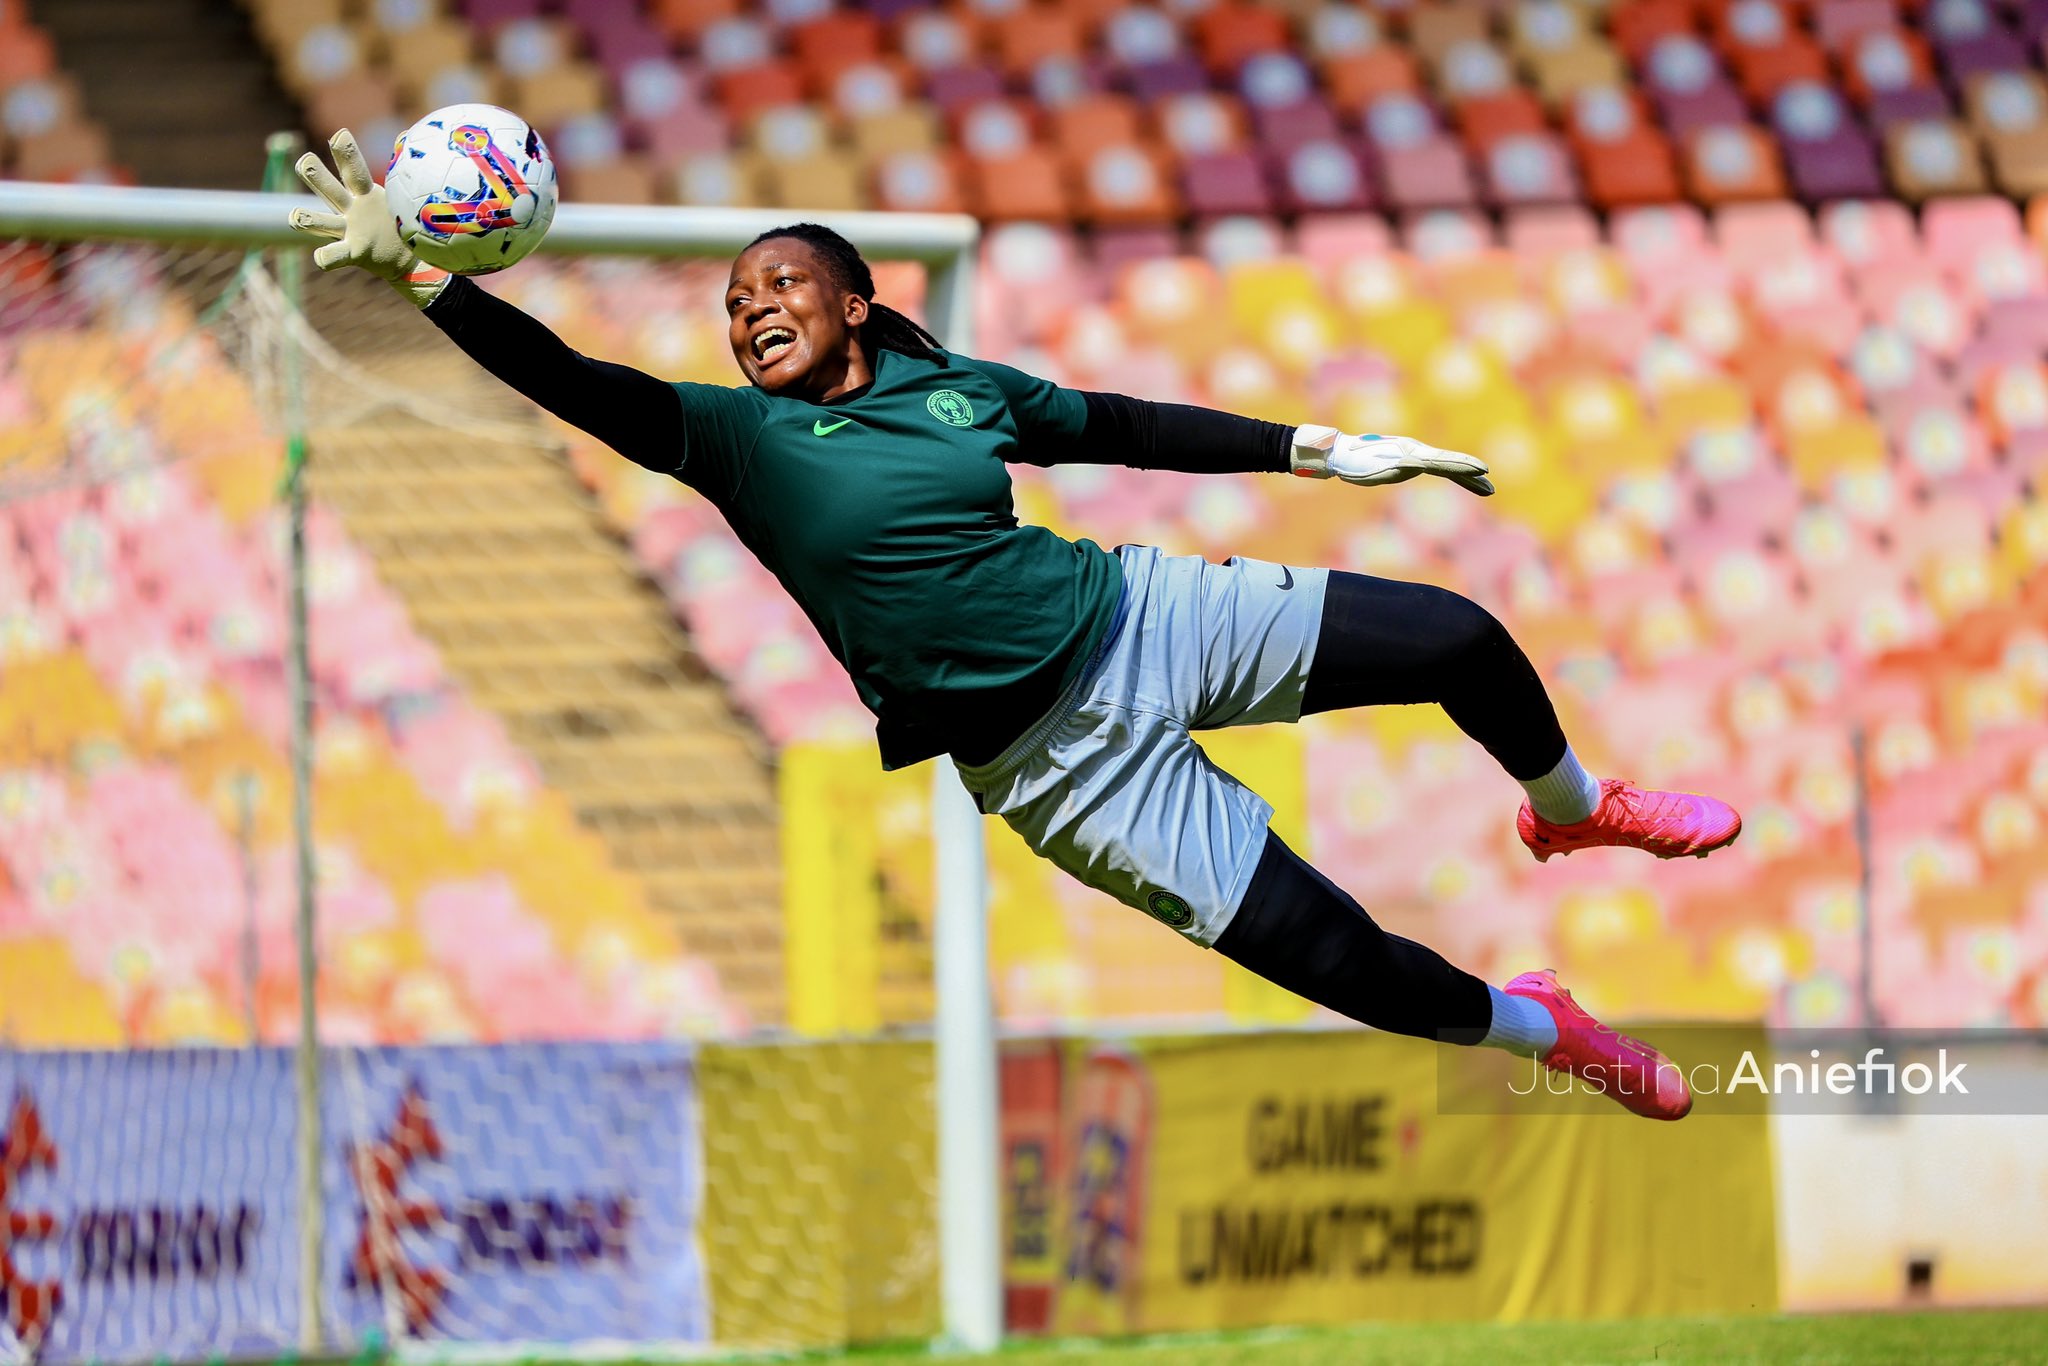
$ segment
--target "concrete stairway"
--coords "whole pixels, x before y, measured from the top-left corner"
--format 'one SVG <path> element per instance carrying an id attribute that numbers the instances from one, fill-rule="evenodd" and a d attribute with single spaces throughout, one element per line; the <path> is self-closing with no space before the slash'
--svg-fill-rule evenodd
<path id="1" fill-rule="evenodd" d="M 486 439 L 392 411 L 312 434 L 309 470 L 314 497 L 336 511 L 473 699 L 496 713 L 585 825 L 605 841 L 616 865 L 640 877 L 651 905 L 672 919 L 686 948 L 710 960 L 759 1025 L 784 1020 L 778 815 L 768 750 L 694 654 L 661 591 L 644 576 L 531 408 L 467 361 L 395 298 L 379 295 L 373 303 L 393 306 L 388 331 L 359 316 L 338 340 L 353 361 L 413 392 L 431 392 L 448 411 L 493 424 Z M 351 336 L 384 338 L 377 350 L 348 345 Z M 338 282 L 321 280 L 315 295 L 330 294 Z"/>
<path id="2" fill-rule="evenodd" d="M 231 0 L 30 0 L 30 14 L 54 39 L 62 68 L 79 81 L 86 110 L 108 130 L 116 159 L 147 185 L 244 189 L 258 188 L 264 163 L 264 140 L 271 132 L 302 128 L 302 115 L 277 84 L 244 12 Z"/>

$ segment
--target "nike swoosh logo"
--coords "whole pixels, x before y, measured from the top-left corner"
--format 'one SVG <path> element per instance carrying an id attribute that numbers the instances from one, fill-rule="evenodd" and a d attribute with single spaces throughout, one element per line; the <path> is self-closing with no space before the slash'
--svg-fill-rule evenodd
<path id="1" fill-rule="evenodd" d="M 813 429 L 814 436 L 824 437 L 852 422 L 853 419 L 847 418 L 829 425 L 824 424 L 821 420 L 814 420 Z"/>
<path id="2" fill-rule="evenodd" d="M 1283 570 L 1283 580 L 1279 586 L 1284 590 L 1290 590 L 1294 585 L 1294 580 L 1290 568 L 1286 566 L 1282 566 Z"/>

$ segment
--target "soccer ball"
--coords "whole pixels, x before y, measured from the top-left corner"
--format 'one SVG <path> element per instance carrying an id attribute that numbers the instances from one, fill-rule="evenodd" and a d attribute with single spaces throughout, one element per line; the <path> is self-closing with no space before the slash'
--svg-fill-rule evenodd
<path id="1" fill-rule="evenodd" d="M 515 113 L 493 105 L 467 102 L 434 110 L 399 136 L 383 180 L 400 236 L 426 264 L 459 274 L 476 275 L 499 271 L 519 261 L 539 244 L 552 222 L 557 202 L 556 168 L 538 133 Z"/>

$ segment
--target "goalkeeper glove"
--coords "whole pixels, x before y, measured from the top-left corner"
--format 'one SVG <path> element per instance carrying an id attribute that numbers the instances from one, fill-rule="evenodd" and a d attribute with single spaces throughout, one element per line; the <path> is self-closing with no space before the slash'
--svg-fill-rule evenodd
<path id="1" fill-rule="evenodd" d="M 394 286 L 418 307 L 425 308 L 449 282 L 448 273 L 422 263 L 400 237 L 383 188 L 375 183 L 352 133 L 344 128 L 332 135 L 330 146 L 339 179 L 329 171 L 316 154 L 308 152 L 295 165 L 300 178 L 334 210 L 328 214 L 301 208 L 290 211 L 289 226 L 308 235 L 329 240 L 314 252 L 314 263 L 324 271 L 354 265 Z"/>
<path id="2" fill-rule="evenodd" d="M 1481 497 L 1494 493 L 1486 464 L 1467 454 L 1441 450 L 1409 437 L 1344 434 L 1329 426 L 1305 425 L 1295 429 L 1291 454 L 1292 473 L 1318 479 L 1335 477 L 1354 484 L 1372 486 L 1396 484 L 1426 473 L 1447 478 Z"/>

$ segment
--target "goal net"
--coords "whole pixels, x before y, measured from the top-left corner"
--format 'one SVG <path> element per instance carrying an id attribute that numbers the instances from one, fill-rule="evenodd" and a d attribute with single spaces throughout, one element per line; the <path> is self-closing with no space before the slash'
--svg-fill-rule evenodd
<path id="1" fill-rule="evenodd" d="M 397 296 L 364 277 L 324 277 L 275 247 L 282 209 L 244 197 L 178 196 L 192 246 L 161 244 L 118 191 L 32 189 L 63 227 L 22 227 L 22 202 L 0 215 L 0 1230 L 0 1360 L 112 1362 L 352 1350 L 613 1352 L 661 1355 L 935 1335 L 940 1321 L 938 1187 L 931 1048 L 876 1040 L 772 1044 L 790 1022 L 777 753 L 788 742 L 865 733 L 863 714 L 809 626 L 694 494 L 600 450 L 484 376 Z M 605 219 L 610 254 L 574 237 L 491 283 L 583 350 L 671 377 L 731 382 L 718 303 L 729 241 L 759 224 L 672 209 Z M 875 968 L 897 1025 L 930 1020 L 931 903 L 894 904 Z M 943 314 L 946 282 L 922 265 L 959 251 L 863 233 L 891 302 Z M 311 976 L 300 971 L 293 764 L 310 770 Z M 290 604 L 295 581 L 306 594 L 310 734 L 294 729 Z M 302 981 L 311 981 L 320 1051 L 299 1053 Z M 295 569 L 290 488 L 304 462 L 303 569 Z"/>

